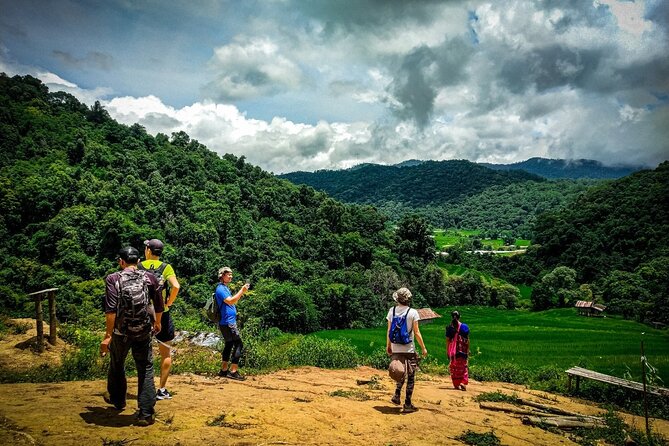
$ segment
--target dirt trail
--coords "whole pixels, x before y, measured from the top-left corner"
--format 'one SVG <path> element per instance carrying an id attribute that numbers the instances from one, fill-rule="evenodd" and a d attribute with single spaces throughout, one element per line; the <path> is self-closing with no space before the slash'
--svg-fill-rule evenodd
<path id="1" fill-rule="evenodd" d="M 189 374 L 170 377 L 169 386 L 174 395 L 173 400 L 157 401 L 157 423 L 145 428 L 133 426 L 136 403 L 136 379 L 130 378 L 128 405 L 121 413 L 103 402 L 102 393 L 106 388 L 106 381 L 89 381 L 42 384 L 0 384 L 0 445 L 99 445 L 103 444 L 158 445 L 331 445 L 462 445 L 454 438 L 468 430 L 483 433 L 493 430 L 504 445 L 575 445 L 566 435 L 523 425 L 518 416 L 481 409 L 473 397 L 485 392 L 499 391 L 587 415 L 602 413 L 595 405 L 569 398 L 529 390 L 522 386 L 502 383 L 470 383 L 466 392 L 452 389 L 449 378 L 418 373 L 414 400 L 419 412 L 404 414 L 389 401 L 395 385 L 384 371 L 363 367 L 357 369 L 333 370 L 302 368 L 249 377 L 245 382 Z M 46 362 L 57 362 L 60 354 L 68 347 L 61 341 L 39 356 L 25 346 L 35 336 L 34 327 L 26 333 L 0 336 L 0 367 L 17 371 Z M 654 430 L 669 438 L 669 421 L 654 421 Z M 643 419 L 624 415 L 625 421 L 640 429 L 645 425 Z M 358 380 L 373 382 L 359 385 Z"/>
<path id="2" fill-rule="evenodd" d="M 601 411 L 594 406 L 571 399 L 528 390 L 521 386 L 499 383 L 472 383 L 466 392 L 452 390 L 447 378 L 420 375 L 413 400 L 420 411 L 403 415 L 398 408 L 389 402 L 394 383 L 378 370 L 370 368 L 337 371 L 314 368 L 301 368 L 248 378 L 244 383 L 218 378 L 190 375 L 170 377 L 170 387 L 174 392 L 174 399 L 157 402 L 157 423 L 141 429 L 132 425 L 136 401 L 129 400 L 127 408 L 120 413 L 104 404 L 101 395 L 105 388 L 105 381 L 69 382 L 53 384 L 0 384 L 0 444 L 90 445 L 103 444 L 103 440 L 132 440 L 131 445 L 298 444 L 339 445 L 416 445 L 425 444 L 462 445 L 454 438 L 467 430 L 486 432 L 493 430 L 504 445 L 574 445 L 566 436 L 523 425 L 520 419 L 509 414 L 480 409 L 473 397 L 483 392 L 500 391 L 585 414 L 596 414 Z M 654 429 L 669 436 L 669 421 L 655 421 Z M 358 385 L 357 380 L 371 380 L 375 376 L 379 378 L 376 386 Z M 349 397 L 330 395 L 335 391 L 352 392 Z M 134 398 L 136 380 L 131 379 L 129 390 Z M 644 420 L 636 418 L 633 422 L 640 428 Z"/>

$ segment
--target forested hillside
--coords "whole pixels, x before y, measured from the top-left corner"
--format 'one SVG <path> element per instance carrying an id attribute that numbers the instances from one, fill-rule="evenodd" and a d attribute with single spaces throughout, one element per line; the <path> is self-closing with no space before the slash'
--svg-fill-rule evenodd
<path id="1" fill-rule="evenodd" d="M 478 229 L 484 234 L 493 238 L 508 236 L 529 239 L 533 236 L 533 228 L 537 216 L 543 212 L 555 210 L 569 203 L 593 185 L 599 184 L 602 180 L 554 180 L 542 182 L 530 181 L 518 182 L 503 186 L 492 186 L 475 195 L 469 196 L 460 201 L 444 205 L 431 205 L 415 208 L 397 203 L 387 202 L 376 205 L 379 210 L 389 216 L 394 215 L 400 216 L 412 212 L 422 215 L 436 227 L 441 228 Z"/>
<path id="2" fill-rule="evenodd" d="M 523 170 L 543 177 L 552 179 L 559 178 L 566 178 L 577 179 L 581 178 L 600 179 L 614 179 L 624 177 L 643 168 L 639 166 L 605 166 L 600 162 L 593 160 L 582 159 L 572 160 L 552 159 L 540 158 L 536 157 L 521 162 L 509 164 L 502 164 L 480 163 L 483 165 L 492 169 L 499 170 Z"/>
<path id="3" fill-rule="evenodd" d="M 532 238 L 532 225 L 540 213 L 557 208 L 568 203 L 581 193 L 602 180 L 547 180 L 520 170 L 496 171 L 468 161 L 409 161 L 393 166 L 366 164 L 342 171 L 295 172 L 280 176 L 298 184 L 306 184 L 346 202 L 372 204 L 394 222 L 406 215 L 416 213 L 423 216 L 434 226 L 440 228 L 479 229 L 494 238 L 505 235 L 523 238 Z"/>
<path id="4" fill-rule="evenodd" d="M 289 173 L 280 176 L 298 184 L 305 184 L 326 192 L 336 198 L 346 202 L 378 205 L 388 201 L 414 207 L 432 204 L 442 204 L 453 203 L 481 192 L 492 186 L 502 186 L 530 180 L 539 182 L 544 180 L 538 176 L 519 171 L 496 171 L 465 160 L 451 160 L 447 161 L 426 161 L 419 164 L 400 167 L 369 164 L 346 170 Z"/>
<path id="5" fill-rule="evenodd" d="M 163 258 L 173 265 L 183 286 L 174 312 L 184 321 L 200 320 L 199 309 L 215 285 L 217 268 L 228 264 L 236 270 L 236 279 L 252 281 L 252 294 L 240 304 L 242 317 L 262 326 L 275 326 L 284 330 L 305 332 L 320 328 L 376 324 L 386 310 L 392 289 L 403 283 L 414 288 L 418 300 L 438 294 L 440 271 L 428 263 L 434 250 L 412 238 L 423 226 L 410 219 L 396 233 L 386 229 L 385 218 L 370 207 L 344 205 L 311 188 L 291 184 L 245 162 L 244 158 L 230 154 L 220 157 L 184 133 L 149 135 L 141 125 L 124 126 L 114 121 L 99 103 L 89 108 L 67 93 L 51 92 L 36 78 L 0 75 L 0 269 L 0 305 L 4 313 L 25 313 L 29 307 L 25 293 L 57 286 L 59 319 L 102 327 L 101 299 L 104 275 L 116 269 L 115 254 L 124 244 L 139 247 L 144 239 L 158 237 L 167 243 Z"/>
<path id="6" fill-rule="evenodd" d="M 638 172 L 627 177 L 594 187 L 584 193 L 568 206 L 542 214 L 535 225 L 534 245 L 524 256 L 504 257 L 469 255 L 455 250 L 451 258 L 464 266 L 486 272 L 516 284 L 533 284 L 532 302 L 535 309 L 573 305 L 576 300 L 595 300 L 608 305 L 608 312 L 617 313 L 643 321 L 669 323 L 669 202 L 669 162 L 665 161 L 654 170 Z"/>

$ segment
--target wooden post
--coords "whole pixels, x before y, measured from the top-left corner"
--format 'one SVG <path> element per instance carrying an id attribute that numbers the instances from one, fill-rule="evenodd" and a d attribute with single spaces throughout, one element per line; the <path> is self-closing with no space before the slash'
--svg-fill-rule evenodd
<path id="1" fill-rule="evenodd" d="M 36 320 L 37 340 L 37 347 L 39 352 L 41 353 L 44 351 L 43 332 L 43 317 L 41 301 L 41 297 L 39 294 L 35 296 Z"/>
<path id="2" fill-rule="evenodd" d="M 48 292 L 49 308 L 50 325 L 49 338 L 49 343 L 56 346 L 57 336 L 57 330 L 56 309 L 55 294 L 55 290 L 51 290 Z"/>
<path id="3" fill-rule="evenodd" d="M 36 326 L 37 334 L 38 350 L 41 354 L 44 350 L 44 342 L 43 313 L 41 301 L 44 295 L 48 295 L 49 303 L 50 329 L 49 336 L 49 342 L 55 346 L 57 335 L 56 305 L 55 300 L 55 292 L 59 288 L 51 288 L 27 294 L 35 299 Z"/>

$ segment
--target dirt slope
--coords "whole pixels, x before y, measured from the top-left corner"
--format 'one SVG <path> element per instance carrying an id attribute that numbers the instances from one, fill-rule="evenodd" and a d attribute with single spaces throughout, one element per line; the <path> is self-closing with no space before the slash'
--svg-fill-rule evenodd
<path id="1" fill-rule="evenodd" d="M 499 391 L 587 415 L 599 414 L 602 410 L 585 402 L 526 389 L 522 386 L 500 383 L 470 383 L 466 392 L 452 389 L 449 378 L 418 373 L 414 400 L 419 412 L 404 414 L 389 401 L 395 386 L 385 372 L 364 367 L 350 370 L 327 370 L 315 368 L 301 368 L 252 377 L 243 383 L 220 378 L 190 375 L 170 376 L 169 387 L 174 395 L 173 400 L 157 401 L 157 423 L 144 429 L 133 425 L 136 402 L 136 379 L 130 379 L 128 407 L 120 413 L 103 402 L 101 394 L 106 388 L 106 381 L 67 382 L 52 384 L 0 384 L 0 445 L 99 445 L 103 444 L 160 445 L 253 445 L 262 444 L 301 445 L 462 445 L 454 438 L 468 430 L 483 433 L 493 430 L 504 445 L 575 445 L 566 435 L 523 425 L 517 416 L 481 409 L 473 397 L 484 392 Z M 4 334 L 0 340 L 0 367 L 16 370 L 46 362 L 55 362 L 66 347 L 61 341 L 40 355 L 25 347 L 36 336 L 33 329 L 18 335 Z M 654 429 L 669 438 L 669 421 L 654 421 Z M 644 419 L 624 415 L 625 421 L 643 430 Z M 373 382 L 359 385 L 359 380 Z"/>
<path id="2" fill-rule="evenodd" d="M 494 431 L 505 445 L 574 445 L 566 436 L 523 425 L 519 419 L 509 414 L 480 409 L 473 397 L 481 393 L 499 390 L 585 414 L 598 414 L 598 408 L 574 400 L 527 390 L 520 386 L 497 383 L 472 383 L 467 392 L 451 390 L 447 378 L 423 376 L 416 384 L 415 403 L 420 409 L 417 413 L 405 414 L 389 402 L 393 386 L 392 381 L 377 370 L 369 368 L 336 371 L 313 368 L 299 368 L 250 378 L 244 383 L 193 375 L 174 376 L 169 380 L 175 398 L 157 403 L 158 422 L 143 429 L 132 425 L 136 402 L 130 400 L 127 408 L 120 413 L 104 404 L 101 395 L 105 388 L 105 381 L 46 384 L 0 384 L 0 444 L 96 445 L 106 440 L 132 440 L 131 445 L 204 445 L 225 444 L 412 445 L 430 444 L 459 445 L 455 437 L 469 429 L 478 432 Z M 375 376 L 380 378 L 375 389 L 355 383 L 359 379 L 371 379 Z M 665 435 L 669 435 L 669 421 L 656 421 L 653 427 Z M 354 398 L 330 395 L 336 391 L 351 392 Z M 130 393 L 134 397 L 136 380 L 130 380 Z M 638 418 L 633 422 L 641 429 L 644 421 Z"/>

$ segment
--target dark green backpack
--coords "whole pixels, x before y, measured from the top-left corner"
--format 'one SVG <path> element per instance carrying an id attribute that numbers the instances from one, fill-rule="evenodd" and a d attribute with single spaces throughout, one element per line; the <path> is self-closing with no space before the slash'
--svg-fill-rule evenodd
<path id="1" fill-rule="evenodd" d="M 221 315 L 219 306 L 217 302 L 215 292 L 211 296 L 207 301 L 204 307 L 205 314 L 208 320 L 218 325 L 220 322 Z"/>

